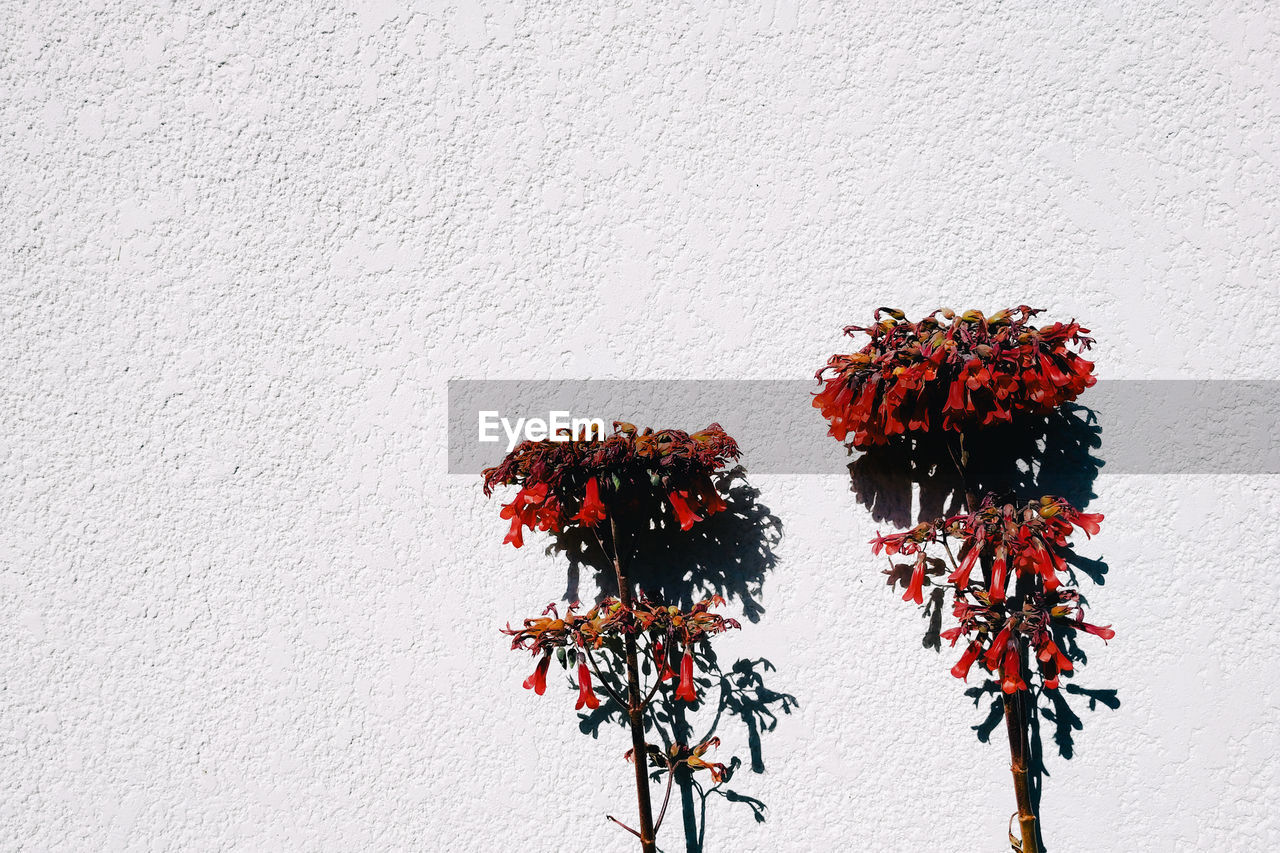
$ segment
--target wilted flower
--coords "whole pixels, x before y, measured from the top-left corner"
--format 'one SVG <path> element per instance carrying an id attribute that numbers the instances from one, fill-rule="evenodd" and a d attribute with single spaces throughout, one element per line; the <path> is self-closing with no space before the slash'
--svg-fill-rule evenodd
<path id="1" fill-rule="evenodd" d="M 669 772 L 680 766 L 686 766 L 691 774 L 705 769 L 710 773 L 713 783 L 718 784 L 724 781 L 728 775 L 728 769 L 724 764 L 707 761 L 704 756 L 710 749 L 719 747 L 721 742 L 719 737 L 713 737 L 691 748 L 686 745 L 678 743 L 672 744 L 665 754 L 655 746 L 650 746 L 648 750 L 648 766 L 664 769 Z M 626 760 L 635 762 L 635 750 L 628 750 L 625 754 Z"/>
<path id="2" fill-rule="evenodd" d="M 704 769 L 709 771 L 713 782 L 718 784 L 726 778 L 726 765 L 719 763 L 715 763 L 705 760 L 704 756 L 710 748 L 714 748 L 720 745 L 719 737 L 714 737 L 690 749 L 683 759 L 684 764 L 693 772 Z M 673 751 L 677 750 L 673 746 Z"/>

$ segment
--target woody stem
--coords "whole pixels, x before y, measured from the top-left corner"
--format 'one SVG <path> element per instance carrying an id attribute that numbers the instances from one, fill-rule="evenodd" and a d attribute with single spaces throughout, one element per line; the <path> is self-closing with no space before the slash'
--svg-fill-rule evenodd
<path id="1" fill-rule="evenodd" d="M 1011 754 L 1011 770 L 1013 777 L 1023 853 L 1039 853 L 1038 821 L 1032 807 L 1027 765 L 1027 725 L 1023 712 L 1022 692 L 1018 691 L 1004 696 L 1004 713 Z"/>
<path id="2" fill-rule="evenodd" d="M 637 644 L 635 634 L 626 633 L 624 637 L 624 649 L 627 683 L 627 702 L 626 707 L 631 735 L 636 781 L 639 822 L 639 835 L 643 853 L 656 853 L 655 833 L 647 771 L 648 755 L 643 722 L 644 701 L 640 689 Z M 621 558 L 621 550 L 617 525 L 614 514 L 610 513 L 609 520 L 613 551 L 612 555 L 620 602 L 624 608 L 630 609 L 632 605 L 632 593 L 629 580 Z"/>

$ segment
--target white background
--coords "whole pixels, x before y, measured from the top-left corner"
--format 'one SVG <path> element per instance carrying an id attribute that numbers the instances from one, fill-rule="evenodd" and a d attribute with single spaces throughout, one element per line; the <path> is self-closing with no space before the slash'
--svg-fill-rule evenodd
<path id="1" fill-rule="evenodd" d="M 475 478 L 445 474 L 445 381 L 450 378 L 805 378 L 879 305 L 994 309 L 1026 302 L 1092 327 L 1104 378 L 1277 378 L 1280 6 L 1265 4 L 823 4 L 463 3 L 343 7 L 235 2 L 171 7 L 57 0 L 0 9 L 0 254 L 3 429 L 0 444 L 0 846 L 7 850 L 633 850 L 603 815 L 632 813 L 624 732 L 580 735 L 567 685 L 538 698 L 519 688 L 532 659 L 511 653 L 496 628 L 562 594 L 565 566 L 532 547 L 501 547 L 503 525 Z M 1117 640 L 1094 644 L 1082 682 L 1119 689 L 1120 709 L 1082 712 L 1074 759 L 1049 758 L 1042 819 L 1051 851 L 1262 850 L 1280 840 L 1274 578 L 1280 477 L 1101 475 L 1090 509 L 1107 514 L 1102 534 L 1080 549 L 1111 564 L 1107 585 L 1086 592 Z M 725 646 L 775 663 L 769 686 L 795 695 L 801 707 L 761 738 L 766 774 L 739 773 L 733 787 L 768 804 L 763 824 L 743 804 L 709 800 L 707 850 L 998 850 L 1013 803 L 1004 745 L 978 743 L 969 727 L 981 719 L 947 671 L 952 659 L 919 648 L 920 620 L 883 585 L 865 544 L 877 527 L 837 469 L 831 475 L 753 478 L 786 532 L 761 598 L 767 612 Z M 741 733 L 726 727 L 720 756 L 744 755 Z M 686 849 L 676 821 L 662 835 L 667 851 Z"/>

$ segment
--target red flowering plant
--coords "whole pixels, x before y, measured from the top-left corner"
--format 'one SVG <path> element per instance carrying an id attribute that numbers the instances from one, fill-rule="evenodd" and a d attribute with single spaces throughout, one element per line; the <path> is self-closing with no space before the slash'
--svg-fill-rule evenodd
<path id="1" fill-rule="evenodd" d="M 952 674 L 965 681 L 976 664 L 994 677 L 1003 700 L 1021 839 L 1009 835 L 1016 850 L 1039 853 L 1040 831 L 1028 779 L 1028 710 L 1023 697 L 1032 691 L 1056 691 L 1075 666 L 1063 649 L 1082 631 L 1109 641 L 1115 632 L 1084 621 L 1080 594 L 1068 585 L 1073 577 L 1063 555 L 1075 530 L 1097 534 L 1102 515 L 1082 512 L 1060 497 L 1037 495 L 1021 500 L 991 490 L 979 497 L 965 444 L 966 434 L 1027 416 L 1050 414 L 1094 384 L 1093 364 L 1079 355 L 1093 343 L 1086 330 L 1073 321 L 1038 328 L 1029 322 L 1040 311 L 1023 306 L 987 317 L 974 310 L 958 315 L 942 308 L 913 324 L 898 310 L 878 308 L 871 327 L 848 326 L 845 334 L 865 333 L 871 340 L 857 353 L 832 356 L 816 376 L 824 386 L 812 402 L 830 423 L 829 434 L 862 450 L 898 443 L 914 453 L 934 441 L 944 444 L 963 485 L 967 512 L 922 522 L 908 531 L 874 537 L 871 550 L 889 557 L 888 583 L 904 586 L 903 600 L 925 606 L 925 587 L 950 591 L 955 625 L 939 635 L 953 646 L 965 642 Z"/>
<path id="2" fill-rule="evenodd" d="M 1009 422 L 1019 413 L 1047 414 L 1093 385 L 1093 364 L 1071 350 L 1072 345 L 1087 350 L 1093 342 L 1076 322 L 1036 328 L 1028 321 L 1041 311 L 1022 306 L 986 317 L 974 310 L 958 316 L 943 308 L 914 323 L 907 322 L 901 310 L 877 308 L 874 326 L 846 326 L 845 334 L 865 333 L 871 340 L 855 354 L 833 355 L 816 376 L 825 386 L 812 402 L 831 423 L 830 434 L 842 442 L 852 434 L 852 445 L 861 448 L 885 444 L 893 437 L 942 431 L 962 434 L 966 428 Z"/>
<path id="3" fill-rule="evenodd" d="M 727 507 L 711 476 L 739 457 L 738 445 L 717 423 L 693 435 L 677 430 L 639 430 L 631 424 L 616 422 L 611 436 L 561 434 L 542 441 L 524 441 L 497 466 L 484 471 L 485 494 L 502 485 L 519 487 L 513 499 L 502 508 L 501 517 L 511 522 L 504 542 L 521 548 L 524 528 L 563 533 L 577 529 L 588 530 L 612 565 L 618 593 L 582 613 L 574 603 L 561 615 L 553 603 L 538 617 L 525 619 L 521 627 L 502 630 L 512 638 L 512 648 L 529 651 L 538 661 L 523 687 L 543 695 L 553 654 L 562 666 L 576 671 L 577 710 L 599 708 L 599 690 L 625 711 L 633 745 L 627 756 L 635 765 L 638 817 L 637 829 L 609 817 L 639 839 L 644 853 L 656 851 L 655 835 L 661 825 L 676 768 L 708 769 L 718 783 L 725 769 L 702 758 L 717 739 L 693 745 L 674 744 L 665 752 L 645 742 L 645 718 L 660 691 L 669 691 L 671 702 L 698 703 L 694 653 L 717 635 L 739 624 L 712 611 L 725 603 L 716 595 L 685 610 L 654 601 L 634 589 L 623 544 L 628 520 L 664 515 L 685 530 Z M 635 755 L 650 756 L 650 762 L 668 777 L 662 810 L 654 820 L 645 761 L 634 761 Z M 641 683 L 647 672 L 650 684 Z"/>

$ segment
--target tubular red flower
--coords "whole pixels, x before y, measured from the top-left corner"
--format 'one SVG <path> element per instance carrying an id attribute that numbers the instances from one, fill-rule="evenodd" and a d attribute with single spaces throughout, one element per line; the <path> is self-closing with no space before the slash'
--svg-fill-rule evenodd
<path id="1" fill-rule="evenodd" d="M 517 515 L 513 515 L 510 528 L 503 540 L 503 544 L 511 544 L 517 548 L 522 547 L 523 543 L 522 533 L 523 523 L 522 519 Z"/>
<path id="2" fill-rule="evenodd" d="M 591 675 L 585 659 L 580 657 L 578 668 L 579 694 L 574 710 L 580 710 L 584 707 L 594 710 L 599 707 L 599 701 L 592 688 Z"/>
<path id="3" fill-rule="evenodd" d="M 1100 531 L 1100 522 L 1104 519 L 1104 515 L 1099 513 L 1090 513 L 1076 512 L 1071 520 L 1075 524 L 1082 529 L 1089 538 Z"/>
<path id="4" fill-rule="evenodd" d="M 1041 674 L 1045 689 L 1057 689 L 1059 686 L 1059 671 L 1055 660 L 1040 660 L 1040 666 Z"/>
<path id="5" fill-rule="evenodd" d="M 922 552 L 915 564 L 908 587 L 901 599 L 905 601 L 911 600 L 918 604 L 923 604 L 923 585 L 925 577 L 925 558 Z"/>
<path id="6" fill-rule="evenodd" d="M 587 527 L 594 527 L 606 518 L 606 509 L 604 503 L 600 500 L 598 479 L 593 476 L 587 482 L 584 499 L 580 509 L 574 520 Z"/>
<path id="7" fill-rule="evenodd" d="M 697 522 L 703 519 L 692 510 L 688 502 L 689 492 L 680 490 L 674 490 L 669 493 L 668 497 L 682 529 L 687 531 Z"/>
<path id="8" fill-rule="evenodd" d="M 1010 636 L 1010 627 L 1006 624 L 997 634 L 988 649 L 984 658 L 984 662 L 988 670 L 994 672 L 998 669 L 1001 659 L 1005 652 L 1005 646 Z"/>
<path id="9" fill-rule="evenodd" d="M 979 546 L 973 545 L 961 560 L 958 568 L 947 578 L 948 582 L 954 583 L 959 590 L 964 590 L 968 588 L 971 572 L 977 563 L 980 551 Z"/>
<path id="10" fill-rule="evenodd" d="M 986 317 L 974 310 L 959 315 L 939 310 L 913 324 L 898 310 L 877 309 L 874 325 L 846 327 L 846 334 L 865 333 L 871 340 L 856 353 L 832 355 L 816 377 L 824 386 L 812 401 L 830 423 L 830 434 L 842 442 L 851 437 L 857 447 L 886 444 L 899 435 L 937 431 L 962 431 L 970 426 L 1007 423 L 1020 413 L 1047 414 L 1093 384 L 1092 363 L 1080 358 L 1072 349 L 1088 350 L 1093 341 L 1079 324 L 1055 324 L 1038 330 L 1031 322 L 1038 311 L 1024 305 Z"/>
<path id="11" fill-rule="evenodd" d="M 550 653 L 546 653 L 541 659 L 537 665 L 535 670 L 523 683 L 524 689 L 532 689 L 536 695 L 544 695 L 546 688 L 546 678 L 551 658 Z"/>
<path id="12" fill-rule="evenodd" d="M 1001 556 L 996 558 L 993 562 L 992 567 L 992 577 L 989 594 L 990 600 L 994 602 L 1004 601 L 1005 597 L 1007 574 L 1007 564 L 1005 559 Z"/>
<path id="13" fill-rule="evenodd" d="M 1021 663 L 1016 642 L 1011 639 L 1007 642 L 1001 668 L 1002 676 L 1002 691 L 1007 694 L 1011 694 L 1020 690 L 1026 690 L 1027 686 L 1021 676 Z"/>
<path id="14" fill-rule="evenodd" d="M 590 439 L 584 430 L 574 437 L 563 433 L 546 440 L 521 442 L 496 466 L 483 471 L 485 495 L 491 495 L 494 488 L 506 484 L 520 487 L 514 499 L 502 508 L 501 517 L 511 523 L 504 542 L 522 547 L 522 528 L 561 532 L 567 527 L 593 528 L 609 516 L 611 508 L 624 504 L 655 510 L 669 496 L 684 529 L 707 515 L 728 508 L 710 478 L 741 454 L 736 443 L 717 423 L 691 435 L 679 430 L 640 430 L 631 424 L 615 422 L 613 435 Z"/>
<path id="15" fill-rule="evenodd" d="M 960 659 L 951 670 L 951 674 L 957 678 L 967 681 L 968 674 L 972 666 L 982 652 L 982 644 L 978 641 L 973 641 L 968 646 Z"/>
<path id="16" fill-rule="evenodd" d="M 681 660 L 680 673 L 680 681 L 674 698 L 691 703 L 696 702 L 698 698 L 693 675 L 693 666 L 694 662 L 692 654 L 687 648 Z"/>
<path id="17" fill-rule="evenodd" d="M 696 487 L 698 498 L 706 512 L 709 515 L 727 510 L 727 505 L 708 476 L 698 481 Z"/>
<path id="18" fill-rule="evenodd" d="M 1108 626 L 1098 626 L 1086 623 L 1082 621 L 1077 621 L 1073 624 L 1078 628 L 1101 638 L 1105 641 L 1115 638 L 1115 632 Z"/>
<path id="19" fill-rule="evenodd" d="M 659 681 L 665 681 L 677 678 L 678 674 L 669 666 L 664 646 L 660 640 L 654 643 L 653 654 L 657 668 Z"/>

